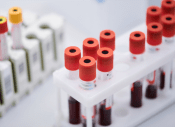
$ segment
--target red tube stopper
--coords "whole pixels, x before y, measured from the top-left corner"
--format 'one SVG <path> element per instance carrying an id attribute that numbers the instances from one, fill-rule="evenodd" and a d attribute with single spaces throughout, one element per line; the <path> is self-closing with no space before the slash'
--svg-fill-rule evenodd
<path id="1" fill-rule="evenodd" d="M 173 37 L 175 33 L 175 17 L 174 16 L 170 14 L 167 14 L 163 16 L 162 15 L 161 20 L 163 28 L 163 36 L 166 37 Z"/>
<path id="2" fill-rule="evenodd" d="M 104 72 L 108 72 L 112 70 L 113 68 L 113 50 L 109 48 L 105 47 L 104 48 L 100 48 L 97 52 L 98 57 L 97 62 L 97 66 L 98 70 Z"/>
<path id="3" fill-rule="evenodd" d="M 69 70 L 74 71 L 79 69 L 79 60 L 81 57 L 81 52 L 79 48 L 75 46 L 71 46 L 66 48 L 64 53 L 65 61 L 65 67 Z"/>
<path id="4" fill-rule="evenodd" d="M 161 13 L 161 9 L 157 6 L 151 6 L 147 8 L 146 19 L 146 25 L 147 25 L 152 22 L 156 22 L 160 23 Z"/>
<path id="5" fill-rule="evenodd" d="M 161 44 L 162 42 L 162 32 L 163 28 L 161 24 L 160 23 L 152 22 L 154 23 L 150 23 L 147 27 L 147 40 L 148 44 L 153 45 L 151 46 L 156 46 Z"/>
<path id="6" fill-rule="evenodd" d="M 129 42 L 129 49 L 132 54 L 142 54 L 145 50 L 145 34 L 143 32 L 139 31 L 134 31 L 136 32 L 132 32 L 130 35 Z"/>
<path id="7" fill-rule="evenodd" d="M 93 38 L 86 38 L 83 42 L 83 56 L 90 56 L 94 58 L 96 61 L 97 57 L 97 51 L 99 48 L 99 44 L 97 39 Z"/>
<path id="8" fill-rule="evenodd" d="M 101 30 L 100 37 L 100 48 L 104 47 L 108 47 L 112 49 L 114 52 L 115 48 L 115 32 L 111 30 L 103 30 L 102 32 Z"/>
<path id="9" fill-rule="evenodd" d="M 6 17 L 0 16 L 0 34 L 2 34 L 8 31 L 7 21 Z"/>
<path id="10" fill-rule="evenodd" d="M 174 12 L 175 4 L 173 0 L 163 0 L 161 4 L 161 9 L 162 15 L 169 14 L 170 14 L 174 15 L 175 13 Z"/>
<path id="11" fill-rule="evenodd" d="M 96 77 L 96 61 L 93 57 L 89 56 L 86 56 L 82 57 L 79 61 L 79 76 L 81 80 L 86 81 L 91 81 L 95 79 Z"/>

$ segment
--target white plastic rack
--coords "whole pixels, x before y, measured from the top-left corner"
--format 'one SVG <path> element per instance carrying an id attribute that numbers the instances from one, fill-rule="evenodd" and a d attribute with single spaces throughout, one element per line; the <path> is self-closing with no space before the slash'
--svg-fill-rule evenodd
<path id="1" fill-rule="evenodd" d="M 58 101 L 57 99 L 59 105 L 58 109 L 57 126 L 64 127 L 81 127 L 81 124 L 77 125 L 72 125 L 68 123 L 68 119 L 61 108 L 61 97 L 62 95 L 60 91 L 63 90 L 69 95 L 73 97 L 87 108 L 86 112 L 87 116 L 87 127 L 92 127 L 92 118 L 90 112 L 92 106 L 97 104 L 109 96 L 114 95 L 114 105 L 112 111 L 113 116 L 112 123 L 109 127 L 132 127 L 137 125 L 149 118 L 171 104 L 175 102 L 175 90 L 174 81 L 173 82 L 173 86 L 166 95 L 163 91 L 158 90 L 158 97 L 155 99 L 147 99 L 145 96 L 145 92 L 146 82 L 144 83 L 143 92 L 143 103 L 142 107 L 138 108 L 134 108 L 130 106 L 130 85 L 137 80 L 146 76 L 150 73 L 169 62 L 173 60 L 175 56 L 175 43 L 168 44 L 162 43 L 160 49 L 157 53 L 152 53 L 148 52 L 147 45 L 146 46 L 146 50 L 144 54 L 144 60 L 141 62 L 132 62 L 130 58 L 129 47 L 129 36 L 131 32 L 136 31 L 143 31 L 146 36 L 147 29 L 145 24 L 146 23 L 142 24 L 116 39 L 115 43 L 116 45 L 116 49 L 114 53 L 114 71 L 113 77 L 110 81 L 104 82 L 98 80 L 96 81 L 97 87 L 92 90 L 87 91 L 79 88 L 80 80 L 69 80 L 66 76 L 67 70 L 64 68 L 57 70 L 53 73 L 54 80 L 54 84 L 58 87 L 59 94 L 58 95 Z M 98 118 L 96 121 L 97 125 L 96 127 L 102 127 L 98 123 Z M 174 73 L 172 78 L 174 79 Z"/>

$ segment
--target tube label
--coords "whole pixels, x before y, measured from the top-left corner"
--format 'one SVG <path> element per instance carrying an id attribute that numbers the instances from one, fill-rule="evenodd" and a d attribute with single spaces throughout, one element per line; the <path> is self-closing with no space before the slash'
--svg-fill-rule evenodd
<path id="1" fill-rule="evenodd" d="M 91 90 L 96 87 L 96 79 L 95 79 L 91 81 L 85 81 L 81 80 L 80 87 L 85 90 Z"/>
<path id="2" fill-rule="evenodd" d="M 82 105 L 81 106 L 81 110 L 82 118 L 84 119 L 88 118 L 86 116 L 86 107 Z M 96 112 L 96 106 L 93 106 L 91 109 L 92 118 L 95 118 Z"/>

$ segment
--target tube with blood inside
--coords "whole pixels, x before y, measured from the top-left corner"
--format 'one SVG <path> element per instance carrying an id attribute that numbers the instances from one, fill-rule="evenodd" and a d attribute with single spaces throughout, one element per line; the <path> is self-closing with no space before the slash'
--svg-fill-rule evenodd
<path id="1" fill-rule="evenodd" d="M 163 43 L 165 44 L 172 45 L 174 42 L 175 25 L 175 19 L 174 15 L 168 14 L 166 14 L 162 16 L 161 19 L 162 24 L 163 28 Z M 161 80 L 160 89 L 167 93 L 168 93 L 168 92 L 170 88 L 171 86 L 172 88 L 172 69 L 173 61 L 169 61 L 169 62 L 161 67 Z"/>
<path id="2" fill-rule="evenodd" d="M 7 19 L 5 17 L 1 16 L 0 17 L 0 61 L 7 60 L 9 59 L 9 57 L 7 45 L 7 34 L 8 30 L 7 23 Z"/>
<path id="3" fill-rule="evenodd" d="M 103 81 L 107 81 L 111 79 L 112 78 L 113 62 L 113 50 L 109 48 L 105 47 L 104 48 L 100 48 L 97 52 L 97 57 L 98 55 L 97 61 L 98 75 L 98 79 Z M 107 98 L 101 102 L 100 101 L 99 116 L 99 124 L 103 126 L 107 126 L 111 125 L 112 121 L 112 109 L 113 101 L 113 97 L 111 94 L 111 96 Z"/>
<path id="4" fill-rule="evenodd" d="M 91 90 L 95 88 L 96 84 L 96 61 L 93 57 L 89 56 L 86 56 L 82 57 L 79 61 L 79 73 L 80 83 L 80 87 L 84 90 Z M 82 121 L 83 127 L 88 127 L 90 126 L 95 127 L 95 123 L 96 111 L 95 112 L 96 106 L 94 106 L 89 109 L 87 109 L 83 104 L 82 106 Z M 90 116 L 88 115 L 90 112 Z"/>
<path id="5" fill-rule="evenodd" d="M 158 52 L 160 50 L 160 46 L 162 42 L 162 30 L 163 28 L 161 24 L 156 22 L 154 22 L 150 23 L 147 27 L 147 36 L 148 50 L 149 52 L 154 53 Z M 147 88 L 146 89 L 146 97 L 150 99 L 153 99 L 157 97 L 157 88 L 160 84 L 160 70 L 159 68 L 155 70 L 154 71 L 147 75 L 147 79 L 146 80 L 148 84 Z"/>
<path id="6" fill-rule="evenodd" d="M 12 23 L 11 32 L 13 43 L 12 48 L 15 49 L 21 49 L 23 48 L 21 34 L 22 18 L 22 12 L 21 8 L 17 7 L 13 7 L 9 9 L 9 21 Z"/>
<path id="7" fill-rule="evenodd" d="M 129 44 L 129 48 L 131 55 L 131 60 L 134 62 L 139 62 L 143 61 L 143 54 L 145 51 L 145 34 L 143 32 L 139 31 L 135 31 L 130 34 Z M 140 79 L 138 80 L 131 85 L 131 103 L 130 101 L 131 106 L 137 108 L 142 106 L 142 91 L 143 79 Z"/>
<path id="8" fill-rule="evenodd" d="M 67 70 L 67 78 L 73 80 L 78 79 L 79 75 L 78 74 L 79 64 L 79 60 L 81 57 L 81 52 L 79 48 L 74 46 L 69 46 L 71 47 L 66 48 L 64 53 L 65 59 L 65 67 Z M 80 103 L 72 97 L 70 95 L 68 100 L 69 108 L 69 123 L 72 124 L 79 124 L 81 122 L 80 111 Z"/>

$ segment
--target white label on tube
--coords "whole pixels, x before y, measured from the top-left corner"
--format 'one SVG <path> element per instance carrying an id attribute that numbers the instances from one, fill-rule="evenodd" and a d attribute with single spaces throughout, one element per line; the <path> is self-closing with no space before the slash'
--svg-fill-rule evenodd
<path id="1" fill-rule="evenodd" d="M 168 43 L 173 43 L 174 41 L 174 36 L 172 37 L 165 37 L 161 38 L 163 39 L 163 42 Z"/>
<path id="2" fill-rule="evenodd" d="M 86 107 L 82 105 L 81 106 L 81 112 L 83 119 L 86 119 Z M 96 106 L 93 106 L 91 109 L 92 118 L 95 118 L 96 112 Z"/>
<path id="3" fill-rule="evenodd" d="M 95 79 L 91 81 L 85 81 L 81 80 L 80 87 L 85 90 L 91 90 L 96 87 L 96 79 Z"/>

